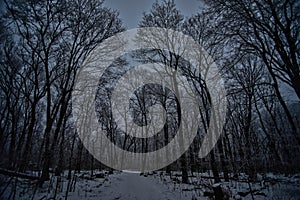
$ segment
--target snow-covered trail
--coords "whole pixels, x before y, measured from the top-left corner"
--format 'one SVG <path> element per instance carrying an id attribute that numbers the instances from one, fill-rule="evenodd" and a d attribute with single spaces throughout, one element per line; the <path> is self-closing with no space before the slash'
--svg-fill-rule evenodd
<path id="1" fill-rule="evenodd" d="M 119 175 L 119 177 L 112 181 L 112 184 L 117 184 L 115 185 L 120 196 L 120 199 L 161 199 L 163 195 L 162 186 L 161 183 L 159 188 L 158 185 L 154 183 L 154 181 L 147 177 L 140 176 L 137 174 L 127 173 L 123 173 Z"/>
<path id="2" fill-rule="evenodd" d="M 175 190 L 169 186 L 164 184 L 158 180 L 160 178 L 155 178 L 151 176 L 145 177 L 135 173 L 123 173 L 118 174 L 110 175 L 109 181 L 103 187 L 99 188 L 101 190 L 98 194 L 99 199 L 105 199 L 111 200 L 109 199 L 132 200 L 149 200 L 186 199 L 191 199 L 191 196 L 186 196 L 182 193 L 177 190 Z"/>

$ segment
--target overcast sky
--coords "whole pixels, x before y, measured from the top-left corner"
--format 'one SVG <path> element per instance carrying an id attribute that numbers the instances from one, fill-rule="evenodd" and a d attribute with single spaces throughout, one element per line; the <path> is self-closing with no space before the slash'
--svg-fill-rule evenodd
<path id="1" fill-rule="evenodd" d="M 138 26 L 138 22 L 142 19 L 142 16 L 143 12 L 149 12 L 155 0 L 106 0 L 104 4 L 105 5 L 111 8 L 118 10 L 120 14 L 120 18 L 122 19 L 124 24 L 127 29 L 135 28 Z M 190 16 L 193 14 L 197 13 L 197 12 L 201 6 L 201 2 L 198 0 L 175 0 L 176 5 L 178 9 L 182 12 L 182 14 L 186 16 Z M 162 0 L 158 0 L 158 2 L 162 2 Z"/>
<path id="2" fill-rule="evenodd" d="M 142 19 L 142 16 L 143 12 L 149 12 L 155 0 L 105 0 L 104 5 L 113 9 L 114 9 L 118 10 L 120 14 L 120 18 L 123 20 L 124 26 L 128 29 L 135 28 L 138 26 L 138 22 Z M 201 0 L 175 0 L 176 5 L 179 10 L 181 11 L 184 16 L 191 16 L 192 14 L 196 14 L 200 9 L 202 7 Z M 4 11 L 2 9 L 4 6 L 3 0 L 0 0 L 0 12 Z M 158 2 L 163 2 L 163 0 L 158 0 Z"/>

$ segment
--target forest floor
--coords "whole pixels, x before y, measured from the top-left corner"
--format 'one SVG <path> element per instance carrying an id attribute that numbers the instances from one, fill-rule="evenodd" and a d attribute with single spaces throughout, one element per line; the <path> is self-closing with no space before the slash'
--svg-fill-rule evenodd
<path id="1" fill-rule="evenodd" d="M 221 187 L 224 195 L 230 199 L 300 199 L 300 175 L 286 176 L 269 173 L 259 177 L 260 181 L 252 182 L 245 181 L 245 175 L 240 174 L 239 180 L 232 180 L 229 182 L 223 182 L 219 184 L 214 184 L 209 173 L 194 173 L 194 176 L 189 177 L 189 184 L 181 184 L 180 172 L 173 172 L 171 177 L 162 172 L 142 174 L 137 173 L 115 172 L 111 175 L 106 171 L 95 171 L 93 177 L 90 176 L 90 172 L 86 171 L 76 175 L 70 180 L 66 180 L 67 175 L 59 176 L 54 176 L 41 187 L 37 187 L 36 181 L 12 177 L 8 179 L 7 177 L 0 175 L 0 199 L 69 199 L 73 200 L 82 199 L 97 200 L 95 199 L 108 200 L 164 200 L 171 199 L 169 200 L 185 199 L 189 200 L 214 199 L 214 188 Z"/>

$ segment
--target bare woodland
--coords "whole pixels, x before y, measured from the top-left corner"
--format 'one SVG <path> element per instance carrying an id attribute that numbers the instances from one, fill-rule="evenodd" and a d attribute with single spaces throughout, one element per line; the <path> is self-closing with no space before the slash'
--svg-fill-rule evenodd
<path id="1" fill-rule="evenodd" d="M 178 101 L 172 92 L 166 88 L 157 86 L 147 87 L 137 90 L 130 103 L 136 122 L 141 124 L 146 123 L 149 118 L 147 114 L 149 107 L 159 103 L 166 111 L 167 122 L 157 136 L 143 139 L 129 136 L 118 131 L 118 125 L 112 118 L 109 99 L 113 85 L 131 60 L 141 63 L 162 63 L 183 72 L 192 82 L 199 97 L 199 105 L 201 112 L 201 121 L 197 135 L 189 149 L 175 162 L 160 170 L 170 177 L 179 174 L 181 183 L 190 184 L 190 176 L 199 173 L 211 172 L 207 178 L 216 183 L 227 182 L 238 179 L 240 174 L 246 174 L 248 184 L 259 180 L 259 174 L 276 173 L 291 175 L 299 173 L 300 167 L 300 66 L 300 2 L 296 0 L 255 0 L 209 1 L 203 0 L 204 7 L 197 14 L 190 17 L 183 16 L 174 1 L 154 2 L 150 11 L 145 12 L 138 25 L 140 27 L 157 27 L 175 30 L 190 36 L 206 50 L 216 63 L 225 82 L 227 102 L 226 121 L 217 144 L 207 157 L 200 159 L 198 153 L 203 137 L 206 133 L 210 118 L 210 95 L 200 74 L 195 74 L 192 67 L 178 55 L 171 52 L 156 49 L 131 52 L 115 62 L 103 83 L 99 83 L 96 102 L 99 120 L 111 141 L 124 149 L 134 152 L 148 152 L 166 145 L 172 140 L 174 131 L 178 130 L 178 122 L 180 117 Z M 86 150 L 78 136 L 72 116 L 71 98 L 76 75 L 83 62 L 95 47 L 109 37 L 125 30 L 118 12 L 104 6 L 103 1 L 89 0 L 36 1 L 32 0 L 4 0 L 5 8 L 0 21 L 0 175 L 0 197 L 6 193 L 10 187 L 17 188 L 18 178 L 32 181 L 37 188 L 42 187 L 54 176 L 64 178 L 69 182 L 64 192 L 67 198 L 75 179 L 84 171 L 92 178 L 99 174 L 94 171 L 105 170 L 114 173 L 112 169 L 100 163 Z M 226 198 L 218 191 L 214 191 L 212 198 L 219 199 Z M 9 199 L 18 199 L 15 195 L 17 190 L 11 189 Z"/>

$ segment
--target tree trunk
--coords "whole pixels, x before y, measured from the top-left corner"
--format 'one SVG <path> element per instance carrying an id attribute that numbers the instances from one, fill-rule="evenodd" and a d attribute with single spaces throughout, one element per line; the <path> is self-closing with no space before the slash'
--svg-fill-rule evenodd
<path id="1" fill-rule="evenodd" d="M 220 157 L 223 170 L 224 178 L 225 181 L 228 182 L 229 182 L 228 167 L 228 163 L 225 159 L 225 155 L 223 145 L 222 138 L 220 138 L 220 140 L 218 142 L 218 148 L 220 153 Z"/>
<path id="2" fill-rule="evenodd" d="M 221 180 L 219 174 L 217 165 L 215 159 L 214 151 L 212 150 L 210 154 L 211 159 L 210 159 L 212 171 L 215 183 L 217 183 L 221 182 Z"/>
<path id="3" fill-rule="evenodd" d="M 181 156 L 180 161 L 181 165 L 182 179 L 182 183 L 189 183 L 188 178 L 188 169 L 186 159 L 186 153 L 185 153 Z"/>

